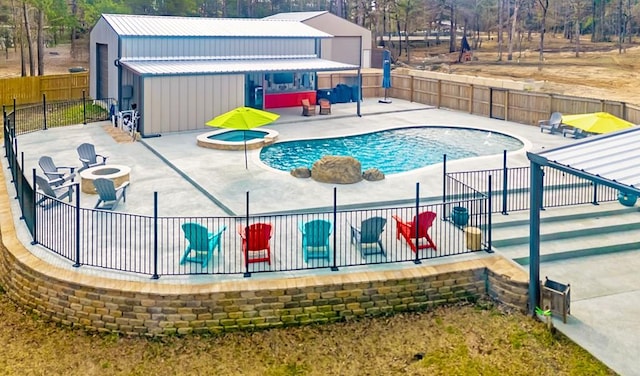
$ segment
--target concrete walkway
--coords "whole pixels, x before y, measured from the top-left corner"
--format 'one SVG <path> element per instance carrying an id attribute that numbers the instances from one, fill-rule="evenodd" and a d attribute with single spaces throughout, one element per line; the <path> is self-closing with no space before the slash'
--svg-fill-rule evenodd
<path id="1" fill-rule="evenodd" d="M 51 129 L 18 136 L 19 150 L 24 153 L 26 171 L 37 168 L 37 159 L 43 155 L 52 156 L 58 165 L 79 165 L 75 147 L 84 141 L 95 144 L 98 152 L 109 156 L 108 163 L 131 166 L 131 185 L 126 202 L 117 211 L 146 215 L 153 214 L 153 191 L 159 194 L 159 215 L 210 216 L 227 216 L 231 213 L 244 215 L 246 191 L 250 192 L 252 214 L 327 207 L 332 205 L 334 185 L 318 183 L 309 179 L 295 179 L 285 172 L 276 171 L 259 162 L 259 151 L 249 151 L 249 168 L 244 170 L 244 153 L 200 148 L 196 144 L 196 136 L 212 129 L 147 138 L 135 143 L 119 143 L 102 128 L 103 123 Z M 542 273 L 571 283 L 574 300 L 571 308 L 572 316 L 566 325 L 556 322 L 556 327 L 619 373 L 625 375 L 639 375 L 640 304 L 637 275 L 627 269 L 637 256 L 631 251 L 627 256 L 599 258 L 594 257 L 544 264 Z M 522 139 L 526 147 L 508 155 L 508 167 L 528 166 L 525 151 L 553 147 L 574 142 L 559 135 L 542 134 L 537 127 L 479 117 L 394 99 L 392 104 L 379 104 L 375 98 L 362 102 L 362 117 L 355 116 L 356 104 L 334 104 L 331 116 L 302 117 L 298 108 L 278 110 L 282 118 L 268 127 L 279 132 L 279 141 L 307 138 L 335 137 L 412 125 L 440 125 L 470 127 L 506 133 Z M 338 205 L 380 206 L 380 202 L 411 201 L 415 196 L 415 185 L 420 182 L 420 195 L 426 199 L 441 195 L 442 165 L 436 165 L 386 177 L 384 181 L 374 183 L 365 181 L 351 185 L 338 187 Z M 448 163 L 448 171 L 463 171 L 502 167 L 502 154 Z M 11 203 L 20 239 L 25 246 L 48 261 L 71 267 L 68 261 L 55 257 L 45 250 L 29 245 L 30 238 L 23 223 L 17 217 L 17 202 Z M 82 193 L 80 206 L 93 207 L 96 197 Z M 598 287 L 598 294 L 582 293 L 593 290 L 594 282 Z M 6 175 L 10 193 L 13 188 Z M 80 268 L 81 273 L 91 268 Z M 620 289 L 629 285 L 632 289 Z M 3 158 L 3 167 L 8 162 Z"/>

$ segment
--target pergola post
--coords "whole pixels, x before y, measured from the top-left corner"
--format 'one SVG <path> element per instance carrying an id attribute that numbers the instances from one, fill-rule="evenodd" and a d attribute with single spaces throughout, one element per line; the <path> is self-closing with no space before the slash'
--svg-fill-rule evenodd
<path id="1" fill-rule="evenodd" d="M 530 167 L 531 174 L 530 197 L 530 228 L 529 232 L 530 238 L 529 247 L 530 251 L 529 258 L 529 287 L 528 291 L 529 295 L 529 314 L 534 315 L 536 307 L 539 305 L 540 257 L 540 209 L 542 205 L 543 171 L 540 165 L 531 160 Z"/>

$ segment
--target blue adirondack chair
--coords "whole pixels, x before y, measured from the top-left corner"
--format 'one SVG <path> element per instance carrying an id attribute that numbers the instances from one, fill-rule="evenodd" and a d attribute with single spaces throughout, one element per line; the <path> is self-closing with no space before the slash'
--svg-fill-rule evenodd
<path id="1" fill-rule="evenodd" d="M 94 208 L 96 209 L 109 210 L 114 210 L 122 199 L 126 203 L 126 189 L 129 185 L 129 181 L 124 183 L 118 187 L 115 186 L 112 180 L 103 178 L 98 178 L 93 181 L 93 183 L 99 196 L 99 198 Z"/>
<path id="2" fill-rule="evenodd" d="M 73 181 L 75 177 L 75 172 L 74 174 L 75 167 L 67 166 L 56 166 L 52 158 L 48 156 L 42 156 L 39 160 L 39 165 L 48 179 L 50 185 L 54 186 L 58 186 L 66 183 L 69 181 Z M 67 176 L 67 173 L 63 171 L 62 172 L 63 168 L 69 170 Z"/>
<path id="3" fill-rule="evenodd" d="M 375 254 L 380 254 L 385 255 L 384 248 L 381 239 L 381 235 L 384 230 L 387 220 L 381 217 L 372 217 L 362 221 L 360 227 L 360 228 L 350 224 L 351 232 L 351 244 L 355 244 L 363 256 Z"/>
<path id="4" fill-rule="evenodd" d="M 42 206 L 45 210 L 50 208 L 54 206 L 58 203 L 65 198 L 68 198 L 69 202 L 71 202 L 73 195 L 73 187 L 74 183 L 69 183 L 55 186 L 51 185 L 48 180 L 40 176 L 36 176 L 35 181 L 37 186 L 44 195 L 44 197 L 40 198 L 35 204 Z M 47 204 L 43 203 L 48 200 L 52 201 Z"/>
<path id="5" fill-rule="evenodd" d="M 105 165 L 108 157 L 96 153 L 94 145 L 89 143 L 83 143 L 77 147 L 77 151 L 80 159 L 83 165 L 79 171 L 89 168 L 101 165 Z M 100 160 L 97 159 L 100 158 Z"/>
<path id="6" fill-rule="evenodd" d="M 299 228 L 302 233 L 302 245 L 304 260 L 306 263 L 311 258 L 325 259 L 330 260 L 330 248 L 329 239 L 332 232 L 332 223 L 326 220 L 319 219 L 299 224 Z"/>
<path id="7" fill-rule="evenodd" d="M 181 227 L 189 244 L 187 246 L 180 260 L 180 264 L 191 262 L 200 263 L 202 267 L 206 267 L 212 257 L 213 252 L 217 248 L 220 252 L 220 246 L 222 233 L 227 229 L 226 225 L 223 225 L 215 234 L 208 231 L 206 227 L 196 223 L 184 223 Z"/>

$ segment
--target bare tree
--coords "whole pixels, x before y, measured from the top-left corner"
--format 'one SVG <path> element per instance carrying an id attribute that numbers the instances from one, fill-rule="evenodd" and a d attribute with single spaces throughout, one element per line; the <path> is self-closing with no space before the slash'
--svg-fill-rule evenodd
<path id="1" fill-rule="evenodd" d="M 498 0 L 498 33 L 497 37 L 498 41 L 498 61 L 502 61 L 503 43 L 503 28 L 504 24 L 503 20 L 504 6 L 504 1 L 502 0 Z"/>
<path id="2" fill-rule="evenodd" d="M 44 41 L 44 21 L 45 23 L 44 10 L 40 8 L 37 11 L 37 61 L 38 75 L 43 77 L 44 73 L 44 48 L 45 50 Z"/>
<path id="3" fill-rule="evenodd" d="M 539 61 L 538 70 L 542 70 L 544 61 L 544 40 L 546 29 L 546 21 L 547 13 L 549 5 L 549 0 L 537 0 L 542 9 L 541 28 L 540 34 L 540 38 Z"/>
<path id="4" fill-rule="evenodd" d="M 514 2 L 514 6 L 511 25 L 511 29 L 509 34 L 508 53 L 507 59 L 508 61 L 512 61 L 513 57 L 513 42 L 516 32 L 516 28 L 518 17 L 520 2 L 519 0 L 515 0 Z"/>
<path id="5" fill-rule="evenodd" d="M 31 27 L 29 19 L 29 11 L 26 0 L 23 0 L 22 4 L 23 12 L 24 28 L 27 46 L 29 59 L 29 70 L 30 76 L 35 76 L 35 63 L 33 55 L 33 43 L 31 33 Z"/>

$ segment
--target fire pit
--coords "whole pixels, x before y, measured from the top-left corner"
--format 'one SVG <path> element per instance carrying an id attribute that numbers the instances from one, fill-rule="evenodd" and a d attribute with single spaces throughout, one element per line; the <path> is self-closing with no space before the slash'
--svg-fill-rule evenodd
<path id="1" fill-rule="evenodd" d="M 120 165 L 103 165 L 90 168 L 80 172 L 81 182 L 81 189 L 83 193 L 92 194 L 97 194 L 93 181 L 99 178 L 104 178 L 112 180 L 115 186 L 117 187 L 126 182 L 130 181 L 130 175 L 131 167 Z"/>

